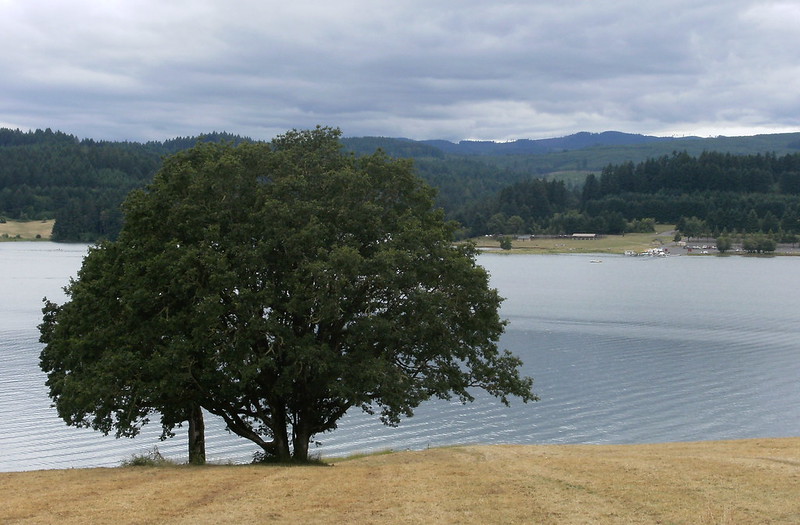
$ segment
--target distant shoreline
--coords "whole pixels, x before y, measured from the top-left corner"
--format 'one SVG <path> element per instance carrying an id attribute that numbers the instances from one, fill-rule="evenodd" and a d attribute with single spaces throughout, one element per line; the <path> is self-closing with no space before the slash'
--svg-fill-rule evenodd
<path id="1" fill-rule="evenodd" d="M 647 233 L 632 233 L 621 235 L 600 235 L 595 238 L 575 238 L 567 236 L 508 235 L 512 246 L 510 250 L 503 250 L 500 245 L 500 236 L 485 236 L 470 239 L 480 250 L 495 253 L 524 254 L 570 254 L 623 255 L 627 252 L 641 254 L 654 249 L 664 249 L 669 256 L 681 255 L 698 256 L 704 255 L 719 256 L 737 256 L 760 257 L 783 256 L 800 256 L 800 245 L 779 244 L 775 252 L 760 254 L 746 253 L 736 246 L 722 254 L 714 246 L 715 240 L 711 238 L 692 239 L 682 242 L 674 242 L 675 231 L 672 225 L 658 225 L 655 232 Z"/>
<path id="2" fill-rule="evenodd" d="M 575 239 L 568 236 L 557 237 L 509 235 L 513 247 L 509 250 L 501 250 L 498 236 L 487 236 L 470 239 L 478 248 L 487 252 L 518 254 L 573 254 L 622 255 L 628 252 L 642 253 L 655 248 L 664 248 L 671 255 L 705 255 L 728 256 L 736 255 L 765 257 L 776 256 L 800 256 L 800 245 L 779 244 L 775 252 L 763 254 L 751 254 L 734 249 L 721 253 L 710 246 L 715 241 L 709 238 L 695 239 L 685 242 L 686 247 L 673 241 L 675 231 L 672 225 L 657 225 L 656 231 L 649 233 L 631 233 L 623 235 L 605 235 L 592 239 Z M 25 221 L 8 220 L 0 223 L 0 242 L 14 242 L 27 241 L 31 242 L 52 241 L 52 233 L 55 219 Z"/>

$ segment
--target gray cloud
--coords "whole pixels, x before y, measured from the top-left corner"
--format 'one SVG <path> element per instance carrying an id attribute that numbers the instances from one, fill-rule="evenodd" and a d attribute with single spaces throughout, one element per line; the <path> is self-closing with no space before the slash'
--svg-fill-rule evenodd
<path id="1" fill-rule="evenodd" d="M 49 127 L 84 137 L 139 140 L 161 139 L 218 129 L 264 139 L 288 129 L 324 125 L 340 126 L 347 135 L 407 136 L 412 138 L 489 139 L 539 138 L 588 131 L 617 130 L 656 134 L 736 135 L 800 129 L 800 63 L 794 56 L 800 42 L 800 6 L 795 2 L 732 0 L 651 2 L 519 1 L 368 2 L 363 0 L 274 2 L 197 0 L 190 2 L 117 2 L 0 0 L 0 72 L 0 125 L 25 129 Z"/>

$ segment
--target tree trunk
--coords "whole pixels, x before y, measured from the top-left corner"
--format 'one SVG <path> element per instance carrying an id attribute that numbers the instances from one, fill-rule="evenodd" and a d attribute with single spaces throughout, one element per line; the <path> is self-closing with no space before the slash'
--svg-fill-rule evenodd
<path id="1" fill-rule="evenodd" d="M 192 402 L 189 413 L 188 443 L 189 455 L 189 463 L 193 465 L 203 465 L 206 461 L 204 420 L 203 416 L 202 409 L 198 404 Z"/>
<path id="2" fill-rule="evenodd" d="M 308 457 L 310 436 L 305 432 L 300 431 L 294 436 L 293 443 L 293 460 L 300 462 L 308 462 Z"/>
<path id="3" fill-rule="evenodd" d="M 271 407 L 273 418 L 273 425 L 271 428 L 273 435 L 273 441 L 275 445 L 274 453 L 278 461 L 282 463 L 287 463 L 291 459 L 288 435 L 287 434 L 287 417 L 285 409 L 283 405 L 278 403 L 272 403 Z"/>
<path id="4" fill-rule="evenodd" d="M 305 424 L 305 418 L 298 417 L 292 433 L 293 457 L 293 461 L 308 462 L 309 443 L 311 435 L 307 424 Z"/>

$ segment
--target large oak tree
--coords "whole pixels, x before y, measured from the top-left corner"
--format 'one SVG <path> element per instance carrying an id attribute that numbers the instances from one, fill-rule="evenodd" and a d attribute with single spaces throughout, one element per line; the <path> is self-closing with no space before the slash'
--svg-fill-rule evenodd
<path id="1" fill-rule="evenodd" d="M 119 238 L 91 249 L 76 279 L 67 288 L 68 299 L 62 306 L 47 302 L 43 324 L 41 365 L 60 416 L 68 423 L 131 436 L 157 411 L 167 435 L 200 407 L 223 418 L 231 431 L 258 444 L 265 453 L 282 461 L 307 459 L 312 436 L 335 429 L 340 418 L 353 406 L 378 415 L 386 424 L 396 424 L 431 396 L 472 401 L 475 388 L 482 388 L 506 403 L 510 395 L 533 401 L 532 380 L 519 374 L 520 359 L 497 347 L 504 325 L 498 314 L 501 299 L 491 287 L 471 245 L 453 245 L 454 228 L 433 205 L 433 191 L 416 176 L 409 161 L 391 159 L 380 152 L 359 158 L 342 152 L 337 129 L 319 128 L 308 131 L 291 131 L 266 144 L 221 145 L 205 143 L 167 159 L 151 186 L 131 194 L 124 205 L 125 223 Z"/>

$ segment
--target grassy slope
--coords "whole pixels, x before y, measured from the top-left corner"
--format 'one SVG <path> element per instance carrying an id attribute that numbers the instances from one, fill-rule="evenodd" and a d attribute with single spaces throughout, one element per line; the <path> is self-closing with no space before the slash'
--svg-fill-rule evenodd
<path id="1" fill-rule="evenodd" d="M 330 467 L 228 466 L 60 470 L 0 474 L 0 523 L 174 523 L 534 523 L 545 524 L 610 523 L 800 523 L 800 438 L 647 445 L 600 445 L 467 446 L 370 456 L 336 463 Z"/>
<path id="2" fill-rule="evenodd" d="M 5 240 L 22 240 L 26 241 L 37 240 L 36 235 L 40 235 L 40 240 L 49 240 L 51 236 L 54 223 L 53 219 L 45 221 L 8 221 L 4 223 L 0 223 L 0 241 Z"/>

